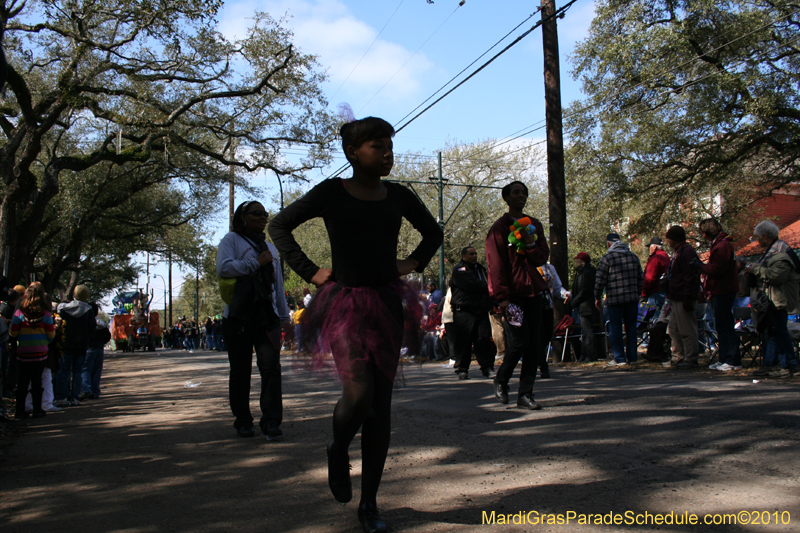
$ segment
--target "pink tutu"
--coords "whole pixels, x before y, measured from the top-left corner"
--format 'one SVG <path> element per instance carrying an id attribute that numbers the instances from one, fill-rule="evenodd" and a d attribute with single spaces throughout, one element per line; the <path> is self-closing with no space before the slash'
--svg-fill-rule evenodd
<path id="1" fill-rule="evenodd" d="M 302 327 L 303 337 L 311 348 L 313 356 L 305 363 L 313 372 L 331 368 L 331 353 L 339 376 L 343 380 L 359 379 L 371 363 L 389 379 L 394 380 L 397 374 L 401 346 L 408 346 L 413 353 L 419 338 L 418 333 L 422 316 L 422 311 L 416 291 L 405 282 L 398 280 L 381 287 L 344 287 L 333 282 L 326 283 L 317 292 L 303 315 Z"/>

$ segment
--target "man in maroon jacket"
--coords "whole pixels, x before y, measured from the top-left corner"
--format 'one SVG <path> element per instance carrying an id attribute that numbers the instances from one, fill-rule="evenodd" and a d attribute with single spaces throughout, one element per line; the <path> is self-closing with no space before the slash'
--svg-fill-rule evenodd
<path id="1" fill-rule="evenodd" d="M 703 220 L 698 226 L 705 239 L 711 241 L 708 264 L 704 264 L 698 260 L 693 265 L 706 275 L 704 291 L 710 298 L 714 312 L 715 327 L 719 338 L 719 362 L 709 366 L 709 368 L 724 371 L 728 371 L 741 369 L 741 356 L 734 327 L 735 323 L 732 311 L 734 300 L 739 287 L 738 282 L 738 271 L 734 257 L 734 249 L 730 237 L 723 231 L 719 222 L 712 218 Z"/>
<path id="2" fill-rule="evenodd" d="M 695 314 L 695 307 L 699 299 L 701 289 L 699 273 L 693 265 L 698 258 L 695 249 L 686 242 L 685 229 L 676 225 L 669 228 L 666 234 L 666 241 L 674 251 L 667 273 L 669 281 L 666 297 L 671 301 L 671 309 L 669 317 L 669 331 L 672 343 L 672 360 L 663 364 L 668 368 L 698 368 L 698 326 Z"/>
<path id="3" fill-rule="evenodd" d="M 666 294 L 661 285 L 661 278 L 665 274 L 670 261 L 669 255 L 663 249 L 663 241 L 658 237 L 653 237 L 649 244 L 649 257 L 646 264 L 644 274 L 644 281 L 641 296 L 648 304 L 654 305 L 659 309 L 659 313 L 664 304 Z"/>
<path id="4" fill-rule="evenodd" d="M 539 325 L 543 306 L 542 293 L 548 289 L 546 282 L 536 268 L 546 263 L 549 257 L 549 249 L 541 222 L 523 213 L 528 197 L 528 190 L 524 183 L 515 181 L 502 188 L 502 196 L 510 210 L 494 223 L 486 237 L 486 254 L 488 266 L 488 282 L 490 295 L 504 312 L 507 346 L 503 363 L 497 372 L 494 382 L 495 395 L 500 403 L 508 404 L 508 384 L 518 361 L 522 359 L 517 406 L 528 409 L 539 409 L 540 405 L 535 403 L 532 392 L 537 370 Z M 526 216 L 530 218 L 534 230 L 531 235 L 526 231 L 520 231 L 522 243 L 518 246 L 510 244 L 508 239 L 512 224 Z"/>

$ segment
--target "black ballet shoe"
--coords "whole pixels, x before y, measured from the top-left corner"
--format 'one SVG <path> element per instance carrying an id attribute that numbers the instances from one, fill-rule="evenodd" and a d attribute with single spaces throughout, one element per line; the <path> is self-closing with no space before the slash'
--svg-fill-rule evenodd
<path id="1" fill-rule="evenodd" d="M 382 533 L 388 531 L 387 525 L 380 517 L 376 504 L 372 503 L 360 503 L 358 510 L 358 517 L 365 533 Z"/>
<path id="2" fill-rule="evenodd" d="M 349 457 L 346 453 L 341 460 L 334 460 L 332 450 L 334 442 L 330 440 L 326 449 L 328 461 L 328 478 L 330 490 L 337 502 L 344 503 L 349 502 L 352 498 L 352 486 L 350 476 L 350 470 Z"/>

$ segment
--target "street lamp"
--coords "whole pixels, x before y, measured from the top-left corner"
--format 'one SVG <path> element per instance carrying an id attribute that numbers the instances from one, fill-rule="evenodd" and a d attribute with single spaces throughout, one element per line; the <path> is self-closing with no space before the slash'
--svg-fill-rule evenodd
<path id="1" fill-rule="evenodd" d="M 153 274 L 152 276 L 161 278 L 164 285 L 164 308 L 165 306 L 164 313 L 164 326 L 165 332 L 168 328 L 167 319 L 167 307 L 168 309 L 166 282 L 165 278 L 161 275 L 157 274 Z"/>

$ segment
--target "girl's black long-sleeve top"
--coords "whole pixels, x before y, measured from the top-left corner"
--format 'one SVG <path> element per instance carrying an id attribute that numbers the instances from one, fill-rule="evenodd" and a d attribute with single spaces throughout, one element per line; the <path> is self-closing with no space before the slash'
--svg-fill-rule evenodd
<path id="1" fill-rule="evenodd" d="M 343 180 L 337 178 L 324 181 L 316 186 L 304 196 L 284 209 L 269 222 L 268 232 L 279 252 L 293 270 L 308 282 L 320 268 L 304 254 L 291 232 L 304 222 L 316 217 L 322 217 L 327 229 L 331 247 L 333 278 L 338 284 L 350 287 L 365 286 L 376 287 L 389 283 L 399 277 L 396 264 L 398 239 L 402 218 L 406 218 L 422 236 L 422 240 L 409 257 L 419 263 L 415 271 L 422 272 L 443 240 L 442 229 L 415 195 L 405 187 L 394 183 L 384 182 L 388 194 L 384 200 L 372 201 L 357 199 L 346 190 Z"/>

